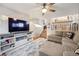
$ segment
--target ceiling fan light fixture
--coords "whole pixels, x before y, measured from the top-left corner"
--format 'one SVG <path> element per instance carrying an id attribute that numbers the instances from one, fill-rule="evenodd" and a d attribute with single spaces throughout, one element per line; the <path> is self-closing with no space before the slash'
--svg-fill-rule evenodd
<path id="1" fill-rule="evenodd" d="M 46 13 L 47 11 L 46 7 L 45 9 L 44 7 L 42 10 L 42 13 Z"/>

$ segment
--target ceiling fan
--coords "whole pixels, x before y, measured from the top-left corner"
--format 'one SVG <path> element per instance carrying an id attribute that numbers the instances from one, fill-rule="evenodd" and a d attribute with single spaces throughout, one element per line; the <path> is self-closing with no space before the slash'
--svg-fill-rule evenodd
<path id="1" fill-rule="evenodd" d="M 43 6 L 42 9 L 42 15 L 44 15 L 47 11 L 51 12 L 55 12 L 57 10 L 53 9 L 53 5 L 56 3 L 43 3 L 42 6 Z"/>

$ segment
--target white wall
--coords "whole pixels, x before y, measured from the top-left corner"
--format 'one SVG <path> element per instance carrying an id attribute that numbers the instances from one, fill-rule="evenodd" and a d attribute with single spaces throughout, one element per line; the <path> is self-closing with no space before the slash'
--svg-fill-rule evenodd
<path id="1" fill-rule="evenodd" d="M 30 22 L 30 31 L 33 31 L 33 35 L 39 35 L 42 31 L 43 27 L 40 25 L 36 24 L 32 22 Z"/>
<path id="2" fill-rule="evenodd" d="M 69 20 L 73 20 L 72 24 L 73 23 L 78 23 L 79 25 L 79 14 L 75 14 L 73 15 L 67 15 L 65 16 L 54 18 L 51 19 L 50 22 L 55 22 L 55 19 L 62 20 L 64 19 L 61 17 L 64 17 L 69 16 Z M 50 30 L 49 28 L 48 33 L 48 35 L 53 34 L 55 34 L 55 30 Z M 66 19 L 65 18 L 65 20 L 66 20 Z"/>
<path id="3" fill-rule="evenodd" d="M 3 15 L 1 16 L 0 17 L 0 34 L 10 33 L 8 31 L 8 17 Z M 33 31 L 33 34 L 36 35 L 41 33 L 42 31 L 42 26 L 38 24 L 32 23 L 34 22 L 29 22 L 30 24 L 30 31 Z"/>
<path id="4" fill-rule="evenodd" d="M 0 15 L 0 34 L 3 34 L 8 33 L 8 22 L 7 18 L 2 18 Z"/>

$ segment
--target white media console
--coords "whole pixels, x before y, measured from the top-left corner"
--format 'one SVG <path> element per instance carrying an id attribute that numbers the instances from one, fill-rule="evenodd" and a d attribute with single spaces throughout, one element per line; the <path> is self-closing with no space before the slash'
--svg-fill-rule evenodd
<path id="1" fill-rule="evenodd" d="M 47 40 L 42 39 L 44 40 L 36 39 L 38 40 L 33 40 L 32 37 L 32 32 L 23 32 L 19 33 L 13 33 L 0 35 L 0 55 L 3 56 L 39 56 L 39 49 L 40 45 L 45 44 L 43 43 Z"/>

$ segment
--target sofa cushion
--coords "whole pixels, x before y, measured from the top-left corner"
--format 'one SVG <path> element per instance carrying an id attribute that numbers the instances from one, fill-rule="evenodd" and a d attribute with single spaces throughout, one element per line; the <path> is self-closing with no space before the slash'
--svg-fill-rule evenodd
<path id="1" fill-rule="evenodd" d="M 79 42 L 79 33 L 78 31 L 73 39 L 74 42 L 78 44 Z"/>
<path id="2" fill-rule="evenodd" d="M 78 47 L 79 46 L 75 43 L 73 42 L 75 41 L 65 38 L 63 38 L 62 41 L 63 51 L 75 51 Z"/>
<path id="3" fill-rule="evenodd" d="M 58 36 L 62 37 L 63 36 L 63 32 L 61 31 L 57 31 L 56 30 L 55 35 Z"/>
<path id="4" fill-rule="evenodd" d="M 54 35 L 50 35 L 49 37 L 48 35 L 48 40 L 51 41 L 58 43 L 62 43 L 62 37 Z"/>

